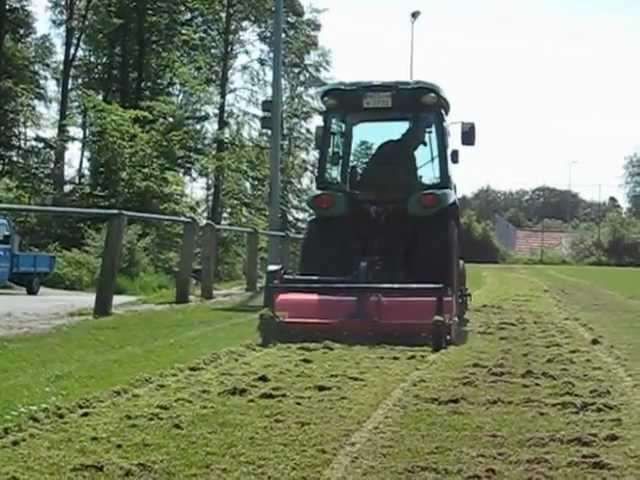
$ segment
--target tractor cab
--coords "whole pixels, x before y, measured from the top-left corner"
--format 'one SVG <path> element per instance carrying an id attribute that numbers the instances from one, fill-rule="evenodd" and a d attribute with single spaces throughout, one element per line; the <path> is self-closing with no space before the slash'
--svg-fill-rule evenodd
<path id="1" fill-rule="evenodd" d="M 446 119 L 450 109 L 448 101 L 438 86 L 424 82 L 393 82 L 389 83 L 362 83 L 334 84 L 324 90 L 321 97 L 324 106 L 323 123 L 316 131 L 316 145 L 320 154 L 316 183 L 319 190 L 353 192 L 364 198 L 397 200 L 406 199 L 419 192 L 453 188 L 449 167 L 449 148 L 450 134 Z M 461 123 L 461 145 L 473 145 L 475 141 L 475 126 L 471 123 Z M 458 151 L 454 150 L 451 159 L 455 164 L 458 160 Z"/>
<path id="2" fill-rule="evenodd" d="M 322 91 L 323 123 L 316 131 L 316 145 L 319 151 L 316 192 L 308 202 L 314 214 L 308 225 L 301 251 L 298 275 L 291 275 L 273 266 L 268 277 L 264 304 L 274 312 L 278 332 L 285 336 L 296 333 L 342 333 L 407 335 L 420 338 L 426 336 L 437 338 L 435 344 L 440 345 L 455 337 L 455 327 L 464 315 L 468 295 L 459 248 L 459 209 L 449 165 L 458 162 L 459 151 L 450 147 L 452 125 L 445 121 L 451 107 L 442 90 L 433 83 L 407 82 L 341 83 L 328 86 Z M 461 122 L 460 145 L 473 145 L 475 141 L 475 124 Z"/>

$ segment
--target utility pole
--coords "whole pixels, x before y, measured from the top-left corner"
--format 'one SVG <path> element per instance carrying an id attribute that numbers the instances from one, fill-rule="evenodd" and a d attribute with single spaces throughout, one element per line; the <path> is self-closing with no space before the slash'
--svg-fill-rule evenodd
<path id="1" fill-rule="evenodd" d="M 275 0 L 275 12 L 273 32 L 273 71 L 272 94 L 272 121 L 270 155 L 270 180 L 269 203 L 269 230 L 274 231 L 279 231 L 281 227 L 280 211 L 281 191 L 280 166 L 281 158 L 282 116 L 282 44 L 284 11 L 283 0 Z M 280 238 L 270 236 L 268 240 L 268 265 L 280 264 Z"/>
<path id="2" fill-rule="evenodd" d="M 421 11 L 416 10 L 411 13 L 410 17 L 411 21 L 411 33 L 410 56 L 410 80 L 413 80 L 414 45 L 414 29 L 415 23 L 421 14 Z"/>

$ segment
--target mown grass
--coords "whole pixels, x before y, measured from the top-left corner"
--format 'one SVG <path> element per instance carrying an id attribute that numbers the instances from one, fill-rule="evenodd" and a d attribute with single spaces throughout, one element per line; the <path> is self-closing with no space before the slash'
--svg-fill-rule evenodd
<path id="1" fill-rule="evenodd" d="M 170 371 L 132 386 L 117 389 L 99 398 L 86 399 L 76 404 L 50 408 L 34 414 L 29 424 L 9 430 L 0 441 L 0 453 L 5 461 L 0 467 L 0 475 L 60 476 L 101 474 L 111 478 L 126 476 L 157 478 L 316 478 L 337 453 L 345 439 L 361 425 L 382 400 L 410 373 L 426 361 L 431 353 L 412 349 L 353 347 L 322 344 L 318 345 L 284 346 L 270 349 L 238 348 L 208 356 L 203 361 Z"/>
<path id="2" fill-rule="evenodd" d="M 253 340 L 255 333 L 255 313 L 242 308 L 236 310 L 227 306 L 198 305 L 122 314 L 106 319 L 86 320 L 41 334 L 0 339 L 0 419 L 15 416 L 22 417 L 30 406 L 75 399 L 127 382 L 141 374 L 151 374 L 178 364 L 192 361 L 213 351 Z"/>
<path id="3" fill-rule="evenodd" d="M 570 306 L 557 291 L 561 287 L 570 293 L 569 281 L 540 269 L 472 266 L 471 278 L 477 292 L 470 316 L 472 329 L 469 344 L 434 355 L 426 348 L 321 344 L 281 345 L 264 350 L 250 344 L 209 354 L 182 367 L 171 368 L 72 402 L 53 402 L 31 413 L 27 420 L 0 427 L 0 477 L 35 478 L 93 477 L 196 478 L 322 478 L 338 457 L 345 461 L 334 478 L 639 478 L 640 412 L 636 390 L 622 380 L 606 338 L 573 311 L 591 307 L 576 297 Z M 400 387 L 398 398 L 374 423 L 365 423 L 387 398 Z M 627 302 L 620 297 L 604 292 L 613 299 Z M 558 289 L 544 275 L 559 282 Z"/>
<path id="4" fill-rule="evenodd" d="M 640 268 L 620 267 L 588 266 L 555 266 L 551 267 L 538 267 L 546 271 L 555 273 L 561 276 L 569 277 L 584 281 L 596 286 L 622 295 L 627 298 L 640 300 Z"/>
<path id="5" fill-rule="evenodd" d="M 603 345 L 593 345 L 594 333 L 583 330 L 561 301 L 531 276 L 530 268 L 490 268 L 487 286 L 480 294 L 471 318 L 474 325 L 471 342 L 464 348 L 453 350 L 439 358 L 436 367 L 420 373 L 402 398 L 396 413 L 374 430 L 345 473 L 345 478 L 638 478 L 640 468 L 635 461 L 640 450 L 638 399 L 634 392 L 602 357 L 614 360 Z M 640 346 L 640 337 L 635 337 L 636 346 Z"/>
<path id="6" fill-rule="evenodd" d="M 552 267 L 540 268 L 529 268 L 528 273 L 544 283 L 552 294 L 562 302 L 571 318 L 593 333 L 615 357 L 621 363 L 640 380 L 640 297 L 634 295 L 640 288 L 640 273 L 640 269 L 596 267 L 585 267 L 585 273 L 573 268 L 569 269 Z M 603 279 L 610 279 L 608 283 Z"/>
<path id="7" fill-rule="evenodd" d="M 490 267 L 480 265 L 468 264 L 466 265 L 467 272 L 467 281 L 468 287 L 472 293 L 481 289 L 484 285 L 486 281 L 486 269 Z"/>

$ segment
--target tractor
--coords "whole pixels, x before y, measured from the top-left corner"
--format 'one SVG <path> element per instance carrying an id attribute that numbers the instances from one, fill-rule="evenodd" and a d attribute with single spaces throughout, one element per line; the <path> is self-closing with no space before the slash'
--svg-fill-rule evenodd
<path id="1" fill-rule="evenodd" d="M 268 267 L 263 311 L 259 325 L 263 344 L 287 341 L 326 339 L 341 341 L 394 341 L 430 344 L 436 351 L 461 342 L 464 319 L 470 296 L 466 286 L 465 266 L 460 253 L 460 216 L 455 184 L 451 177 L 449 165 L 459 163 L 459 150 L 450 147 L 452 130 L 460 130 L 460 144 L 467 146 L 475 145 L 475 124 L 465 122 L 447 123 L 450 105 L 441 88 L 434 84 L 421 81 L 404 82 L 357 82 L 332 84 L 321 91 L 323 124 L 316 129 L 316 145 L 319 155 L 315 194 L 307 202 L 314 214 L 308 225 L 301 249 L 298 273 L 292 274 L 276 264 Z"/>

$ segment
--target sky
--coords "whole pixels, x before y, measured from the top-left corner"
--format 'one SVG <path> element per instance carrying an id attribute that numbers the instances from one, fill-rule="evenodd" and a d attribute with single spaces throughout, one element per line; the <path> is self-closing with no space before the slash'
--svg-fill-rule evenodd
<path id="1" fill-rule="evenodd" d="M 302 0 L 323 10 L 321 43 L 332 51 L 333 66 L 330 76 L 335 80 L 405 80 L 409 78 L 410 12 L 420 10 L 422 14 L 415 24 L 414 78 L 441 84 L 452 105 L 450 121 L 475 121 L 478 129 L 477 147 L 461 149 L 461 163 L 453 171 L 459 193 L 470 193 L 485 185 L 503 189 L 531 188 L 543 184 L 572 189 L 591 199 L 603 198 L 614 195 L 623 200 L 623 159 L 640 148 L 640 0 Z M 47 0 L 32 0 L 40 31 L 48 30 Z"/>
<path id="2" fill-rule="evenodd" d="M 423 13 L 415 23 L 414 78 L 439 83 L 452 103 L 451 121 L 475 121 L 478 129 L 477 147 L 461 149 L 461 161 L 453 173 L 460 193 L 470 193 L 486 184 L 503 189 L 529 188 L 545 184 L 567 189 L 571 178 L 571 187 L 587 198 L 598 199 L 600 183 L 602 199 L 614 194 L 622 201 L 623 159 L 640 147 L 640 0 L 311 0 L 313 6 L 323 9 L 321 43 L 332 51 L 333 65 L 331 75 L 334 80 L 405 80 L 409 78 L 410 36 L 410 11 L 419 10 Z"/>

